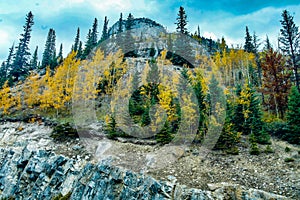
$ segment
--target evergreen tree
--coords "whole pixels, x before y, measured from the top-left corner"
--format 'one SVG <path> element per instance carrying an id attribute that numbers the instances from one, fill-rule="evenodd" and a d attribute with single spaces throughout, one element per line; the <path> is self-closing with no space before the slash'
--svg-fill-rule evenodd
<path id="1" fill-rule="evenodd" d="M 246 27 L 246 33 L 245 40 L 244 49 L 245 51 L 251 53 L 249 52 L 254 52 L 254 47 L 252 41 L 252 37 L 249 32 L 248 27 L 247 25 Z"/>
<path id="2" fill-rule="evenodd" d="M 108 39 L 108 21 L 110 20 L 107 20 L 107 16 L 105 16 L 103 27 L 101 39 L 101 41 L 103 41 L 107 39 Z"/>
<path id="3" fill-rule="evenodd" d="M 45 45 L 45 49 L 43 53 L 42 63 L 41 68 L 44 69 L 48 66 L 50 66 L 50 69 L 53 71 L 57 64 L 56 61 L 56 56 L 55 41 L 56 39 L 55 30 L 51 28 L 50 27 L 47 38 Z"/>
<path id="4" fill-rule="evenodd" d="M 280 20 L 282 27 L 280 30 L 281 34 L 280 38 L 279 36 L 279 41 L 282 45 L 281 44 L 280 48 L 283 52 L 285 54 L 289 56 L 291 60 L 291 65 L 293 70 L 295 83 L 299 91 L 300 91 L 300 78 L 298 73 L 300 57 L 298 56 L 300 44 L 300 33 L 298 29 L 298 26 L 295 25 L 293 18 L 287 10 L 284 10 L 282 14 L 282 20 Z"/>
<path id="5" fill-rule="evenodd" d="M 78 53 L 77 51 L 77 56 L 75 57 L 80 58 L 82 57 L 82 52 L 83 54 L 82 49 L 82 43 L 80 40 L 79 44 Z"/>
<path id="6" fill-rule="evenodd" d="M 293 86 L 290 92 L 288 99 L 288 106 L 287 117 L 288 129 L 288 133 L 285 139 L 291 143 L 300 144 L 300 125 L 299 127 L 300 121 L 300 94 L 296 87 Z"/>
<path id="7" fill-rule="evenodd" d="M 181 6 L 180 5 L 179 11 L 177 15 L 177 19 L 176 17 L 177 22 L 175 23 L 177 26 L 176 30 L 181 33 L 184 34 L 188 34 L 186 26 L 187 24 L 187 16 L 183 7 Z"/>
<path id="8" fill-rule="evenodd" d="M 60 65 L 63 61 L 63 45 L 61 42 L 59 52 L 57 58 L 58 65 Z"/>
<path id="9" fill-rule="evenodd" d="M 200 28 L 198 24 L 197 31 L 197 37 L 200 38 L 201 37 L 200 32 Z"/>
<path id="10" fill-rule="evenodd" d="M 119 35 L 119 33 L 123 32 L 123 22 L 122 13 L 120 13 L 120 17 L 118 23 L 118 28 L 117 32 Z"/>
<path id="11" fill-rule="evenodd" d="M 33 56 L 31 60 L 30 70 L 34 70 L 38 68 L 38 46 L 36 46 L 36 48 L 34 52 Z"/>
<path id="12" fill-rule="evenodd" d="M 94 20 L 93 26 L 92 24 L 92 29 L 90 37 L 92 48 L 96 46 L 98 41 L 98 30 L 97 32 L 98 26 L 98 21 L 96 17 Z"/>
<path id="13" fill-rule="evenodd" d="M 135 45 L 134 47 L 135 42 L 133 36 L 132 38 L 132 34 L 131 30 L 133 27 L 133 22 L 134 18 L 132 14 L 130 12 L 129 14 L 126 21 L 125 25 L 125 29 L 126 31 L 123 39 L 122 40 L 121 48 L 124 52 L 126 57 L 134 57 L 136 55 L 135 52 Z"/>
<path id="14" fill-rule="evenodd" d="M 270 51 L 268 50 L 272 49 L 272 46 L 269 40 L 268 35 L 266 36 L 265 45 L 263 49 L 266 51 Z"/>
<path id="15" fill-rule="evenodd" d="M 220 47 L 220 52 L 222 53 L 227 49 L 227 45 L 225 40 L 224 37 L 222 37 Z"/>
<path id="16" fill-rule="evenodd" d="M 91 38 L 91 30 L 90 28 L 87 36 L 87 40 L 85 44 L 85 47 L 82 54 L 82 59 L 85 59 L 86 57 L 91 51 L 93 47 L 92 41 Z"/>
<path id="17" fill-rule="evenodd" d="M 80 38 L 80 28 L 78 27 L 76 36 L 74 41 L 74 45 L 72 47 L 72 51 L 73 49 L 76 53 L 77 52 L 79 48 Z"/>
<path id="18" fill-rule="evenodd" d="M 11 69 L 10 74 L 12 77 L 13 81 L 18 81 L 24 79 L 28 74 L 30 64 L 29 60 L 30 58 L 29 43 L 31 36 L 32 27 L 34 23 L 33 19 L 33 15 L 31 11 L 26 15 L 26 22 L 24 26 L 23 25 L 24 31 L 21 35 L 20 41 L 16 49 L 16 51 L 14 59 L 12 66 L 13 66 L 12 71 Z"/>

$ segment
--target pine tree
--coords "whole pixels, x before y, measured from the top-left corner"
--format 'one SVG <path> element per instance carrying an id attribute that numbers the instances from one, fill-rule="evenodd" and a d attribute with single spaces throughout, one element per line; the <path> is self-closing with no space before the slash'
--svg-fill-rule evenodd
<path id="1" fill-rule="evenodd" d="M 92 29 L 90 38 L 92 47 L 93 48 L 97 45 L 98 39 L 97 40 L 98 36 L 98 30 L 97 32 L 98 26 L 98 21 L 96 17 L 94 20 L 93 26 L 92 24 Z"/>
<path id="2" fill-rule="evenodd" d="M 291 89 L 288 99 L 287 121 L 288 125 L 288 133 L 285 139 L 286 139 L 291 143 L 300 144 L 300 125 L 299 127 L 300 121 L 300 94 L 296 87 L 293 86 Z"/>
<path id="3" fill-rule="evenodd" d="M 266 51 L 269 51 L 272 47 L 272 46 L 269 40 L 268 35 L 266 36 L 265 45 L 263 49 Z"/>
<path id="4" fill-rule="evenodd" d="M 123 33 L 123 20 L 122 13 L 120 13 L 120 17 L 118 23 L 118 28 L 117 32 L 119 35 L 122 31 Z"/>
<path id="5" fill-rule="evenodd" d="M 37 45 L 33 55 L 32 60 L 31 58 L 30 70 L 34 70 L 38 68 L 38 47 Z"/>
<path id="6" fill-rule="evenodd" d="M 79 45 L 76 57 L 80 59 L 82 56 L 83 51 L 82 50 L 82 43 L 80 40 Z"/>
<path id="7" fill-rule="evenodd" d="M 108 21 L 110 20 L 107 20 L 107 16 L 105 16 L 103 27 L 101 39 L 101 41 L 103 41 L 107 39 L 108 39 Z"/>
<path id="8" fill-rule="evenodd" d="M 61 42 L 59 52 L 57 58 L 57 62 L 59 66 L 63 61 L 63 45 Z"/>
<path id="9" fill-rule="evenodd" d="M 10 74 L 12 77 L 13 81 L 18 81 L 24 79 L 28 74 L 30 63 L 29 61 L 30 57 L 29 44 L 31 36 L 32 27 L 34 23 L 33 20 L 33 15 L 31 11 L 26 15 L 26 22 L 24 26 L 23 25 L 24 31 L 21 35 L 20 41 L 16 49 L 16 51 L 14 59 L 12 66 L 13 66 L 12 71 L 11 69 Z"/>
<path id="10" fill-rule="evenodd" d="M 14 43 L 10 49 L 9 47 L 9 54 L 5 63 L 6 63 L 6 77 L 8 76 L 8 72 L 12 70 L 13 66 L 12 68 L 12 64 L 14 53 L 13 54 L 14 50 Z"/>
<path id="11" fill-rule="evenodd" d="M 225 40 L 224 37 L 222 37 L 220 45 L 220 52 L 222 53 L 227 49 L 227 45 Z"/>
<path id="12" fill-rule="evenodd" d="M 77 52 L 79 48 L 80 36 L 80 28 L 78 27 L 76 36 L 74 42 L 74 46 L 73 44 L 72 51 L 73 49 L 76 53 Z"/>
<path id="13" fill-rule="evenodd" d="M 281 34 L 280 38 L 279 36 L 279 41 L 282 45 L 281 44 L 280 48 L 283 52 L 285 54 L 289 56 L 291 60 L 291 65 L 293 70 L 295 83 L 299 91 L 300 91 L 300 78 L 298 72 L 300 59 L 298 55 L 300 42 L 300 33 L 298 29 L 298 26 L 295 25 L 293 17 L 290 14 L 286 9 L 282 13 L 282 20 L 280 20 L 282 27 L 280 30 Z"/>
<path id="14" fill-rule="evenodd" d="M 248 27 L 247 25 L 246 28 L 246 34 L 245 39 L 244 50 L 249 53 L 252 52 L 254 52 L 254 47 L 252 41 L 253 43 L 252 38 L 252 37 L 249 32 Z"/>
<path id="15" fill-rule="evenodd" d="M 122 39 L 121 48 L 125 54 L 126 57 L 134 57 L 136 55 L 134 50 L 135 48 L 134 44 L 135 42 L 133 36 L 132 38 L 131 30 L 133 27 L 133 22 L 134 18 L 132 14 L 130 12 L 129 14 L 126 21 L 125 26 L 125 30 L 126 30 L 125 34 Z"/>
<path id="16" fill-rule="evenodd" d="M 45 48 L 43 54 L 41 69 L 45 69 L 48 66 L 50 66 L 50 69 L 53 71 L 57 64 L 56 61 L 56 56 L 55 41 L 56 39 L 55 30 L 51 28 L 50 27 L 47 38 L 45 45 Z"/>
<path id="17" fill-rule="evenodd" d="M 181 33 L 184 34 L 188 34 L 186 26 L 187 24 L 187 16 L 183 7 L 181 6 L 180 5 L 179 12 L 177 15 L 177 19 L 176 17 L 177 22 L 175 23 L 177 26 L 176 30 Z"/>
<path id="18" fill-rule="evenodd" d="M 89 54 L 92 50 L 93 47 L 91 37 L 91 30 L 90 28 L 88 34 L 86 38 L 87 38 L 87 40 L 85 44 L 85 47 L 82 54 L 82 59 L 85 59 Z"/>

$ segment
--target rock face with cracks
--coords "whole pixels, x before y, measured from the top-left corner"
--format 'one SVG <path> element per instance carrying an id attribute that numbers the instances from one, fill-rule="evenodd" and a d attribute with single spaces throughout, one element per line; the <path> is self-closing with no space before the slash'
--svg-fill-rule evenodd
<path id="1" fill-rule="evenodd" d="M 288 198 L 256 189 L 250 189 L 240 185 L 226 182 L 213 183 L 208 184 L 208 188 L 197 189 L 186 185 L 177 177 L 170 175 L 161 182 L 159 177 L 154 178 L 146 173 L 133 172 L 130 168 L 125 165 L 119 164 L 114 159 L 115 156 L 121 156 L 120 151 L 125 152 L 124 147 L 138 151 L 144 150 L 149 156 L 156 152 L 150 148 L 161 148 L 157 146 L 154 147 L 134 144 L 120 143 L 115 141 L 103 140 L 109 142 L 110 148 L 116 150 L 109 156 L 104 156 L 102 160 L 96 159 L 86 152 L 80 141 L 76 139 L 62 143 L 55 143 L 49 136 L 51 132 L 51 128 L 46 126 L 37 124 L 15 123 L 2 123 L 0 127 L 0 198 L 6 199 L 10 198 L 21 199 L 52 199 L 56 197 L 68 197 L 72 199 L 177 199 L 288 199 Z"/>
<path id="2" fill-rule="evenodd" d="M 284 197 L 253 189 L 247 190 L 238 185 L 232 185 L 227 183 L 211 185 L 209 191 L 188 188 L 184 185 L 176 184 L 176 177 L 169 177 L 169 181 L 159 181 L 147 176 L 117 167 L 113 166 L 107 161 L 103 161 L 97 164 L 88 163 L 77 163 L 74 159 L 70 159 L 61 155 L 57 155 L 45 150 L 29 151 L 25 146 L 21 151 L 17 151 L 10 149 L 0 149 L 0 198 L 30 199 L 51 199 L 57 196 L 64 196 L 68 195 L 72 199 L 156 199 L 251 199 L 286 199 Z"/>

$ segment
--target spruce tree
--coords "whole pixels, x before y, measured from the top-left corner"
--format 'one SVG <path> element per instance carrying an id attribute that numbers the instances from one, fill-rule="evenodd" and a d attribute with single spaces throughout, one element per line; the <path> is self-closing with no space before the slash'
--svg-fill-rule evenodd
<path id="1" fill-rule="evenodd" d="M 97 45 L 98 39 L 97 40 L 98 36 L 98 30 L 97 32 L 98 26 L 98 21 L 96 17 L 94 20 L 93 26 L 92 24 L 92 29 L 90 37 L 92 48 L 93 48 Z"/>
<path id="2" fill-rule="evenodd" d="M 123 20 L 122 13 L 120 13 L 120 17 L 118 23 L 118 28 L 117 32 L 118 34 L 122 32 L 123 32 Z"/>
<path id="3" fill-rule="evenodd" d="M 266 36 L 265 45 L 263 49 L 266 51 L 270 51 L 268 50 L 272 49 L 272 46 L 269 40 L 268 35 Z"/>
<path id="4" fill-rule="evenodd" d="M 82 52 L 83 54 L 82 49 L 82 43 L 80 40 L 79 45 L 76 57 L 80 59 L 82 56 Z"/>
<path id="5" fill-rule="evenodd" d="M 246 33 L 245 40 L 244 49 L 246 52 L 250 52 L 249 53 L 254 51 L 254 47 L 252 41 L 252 37 L 249 32 L 248 27 L 247 25 L 246 27 Z"/>
<path id="6" fill-rule="evenodd" d="M 12 64 L 14 53 L 13 54 L 14 50 L 14 43 L 10 49 L 9 47 L 9 54 L 5 62 L 2 63 L 1 71 L 0 76 L 1 76 L 0 87 L 4 84 L 4 83 L 9 77 L 9 73 L 12 69 Z"/>
<path id="7" fill-rule="evenodd" d="M 29 58 L 30 60 L 30 55 L 29 44 L 31 36 L 32 27 L 34 23 L 33 18 L 34 17 L 31 11 L 26 15 L 26 22 L 24 26 L 23 25 L 24 31 L 21 35 L 20 41 L 16 49 L 16 51 L 14 59 L 12 66 L 13 66 L 12 70 L 10 72 L 11 78 L 12 76 L 13 81 L 18 81 L 25 78 L 28 74 L 30 63 Z"/>
<path id="8" fill-rule="evenodd" d="M 32 60 L 31 58 L 30 70 L 34 70 L 38 68 L 38 47 L 37 45 L 33 55 Z"/>
<path id="9" fill-rule="evenodd" d="M 56 58 L 55 40 L 56 40 L 55 30 L 51 28 L 50 27 L 47 38 L 45 45 L 45 48 L 43 53 L 41 69 L 45 69 L 48 66 L 50 66 L 50 69 L 53 71 L 57 64 L 56 59 Z"/>
<path id="10" fill-rule="evenodd" d="M 76 53 L 78 51 L 80 39 L 80 28 L 78 27 L 76 36 L 74 42 L 74 46 L 73 44 L 72 51 L 73 49 Z"/>
<path id="11" fill-rule="evenodd" d="M 291 89 L 288 99 L 288 109 L 286 118 L 287 118 L 288 129 L 288 133 L 285 137 L 284 140 L 285 138 L 288 142 L 296 144 L 300 144 L 300 99 L 300 94 L 296 87 L 293 86 Z"/>
<path id="12" fill-rule="evenodd" d="M 280 30 L 281 34 L 280 38 L 279 36 L 279 41 L 282 45 L 281 44 L 280 48 L 283 52 L 285 54 L 289 56 L 291 60 L 291 66 L 293 70 L 295 83 L 299 91 L 300 91 L 300 78 L 298 73 L 300 57 L 298 55 L 300 48 L 300 33 L 297 26 L 296 25 L 293 18 L 287 10 L 284 10 L 282 14 L 282 20 L 280 20 L 282 27 Z"/>
<path id="13" fill-rule="evenodd" d="M 186 26 L 187 24 L 187 16 L 183 7 L 181 6 L 180 5 L 179 11 L 177 15 L 177 19 L 176 17 L 177 22 L 175 23 L 177 26 L 176 30 L 181 33 L 184 34 L 188 34 Z"/>
<path id="14" fill-rule="evenodd" d="M 107 16 L 105 16 L 103 27 L 101 39 L 101 41 L 103 41 L 107 39 L 108 39 L 108 21 L 110 20 L 107 20 Z"/>
<path id="15" fill-rule="evenodd" d="M 85 44 L 85 47 L 82 54 L 82 59 L 85 59 L 89 54 L 91 51 L 93 47 L 92 41 L 91 38 L 91 30 L 90 28 L 88 34 L 86 38 L 87 38 L 87 40 Z"/>
<path id="16" fill-rule="evenodd" d="M 121 48 L 125 54 L 126 57 L 134 57 L 135 55 L 135 48 L 134 44 L 135 42 L 133 36 L 132 38 L 131 30 L 133 27 L 133 23 L 134 18 L 132 14 L 130 12 L 129 14 L 126 21 L 125 25 L 125 29 L 126 31 L 123 39 L 122 40 Z"/>
<path id="17" fill-rule="evenodd" d="M 61 42 L 59 52 L 57 58 L 58 65 L 60 65 L 63 61 L 63 45 Z"/>

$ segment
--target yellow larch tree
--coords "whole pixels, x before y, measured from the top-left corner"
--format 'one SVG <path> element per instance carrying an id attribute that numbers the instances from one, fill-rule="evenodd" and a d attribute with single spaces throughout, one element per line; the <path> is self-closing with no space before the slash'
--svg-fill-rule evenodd
<path id="1" fill-rule="evenodd" d="M 0 108 L 2 109 L 2 113 L 5 114 L 10 114 L 9 109 L 15 105 L 15 100 L 12 94 L 11 95 L 11 90 L 8 84 L 8 81 L 6 81 L 3 86 L 1 90 L 0 91 Z"/>

